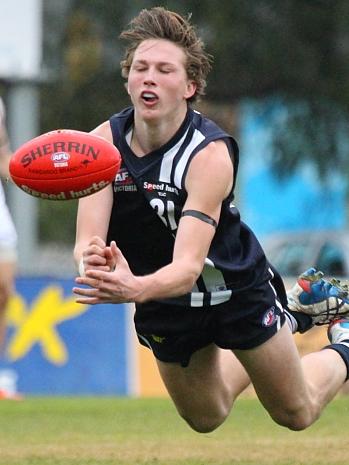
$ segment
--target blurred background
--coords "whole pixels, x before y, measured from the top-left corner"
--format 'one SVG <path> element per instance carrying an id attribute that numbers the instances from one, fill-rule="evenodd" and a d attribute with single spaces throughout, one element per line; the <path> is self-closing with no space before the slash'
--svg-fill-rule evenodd
<path id="1" fill-rule="evenodd" d="M 166 1 L 166 7 L 185 15 L 190 14 L 214 59 L 212 72 L 209 77 L 206 98 L 195 107 L 214 119 L 234 136 L 240 145 L 240 169 L 237 188 L 237 205 L 244 221 L 250 225 L 264 245 L 271 260 L 288 281 L 310 266 L 319 266 L 326 273 L 344 278 L 349 277 L 348 186 L 349 148 L 348 132 L 349 104 L 349 2 L 345 0 L 283 0 L 222 0 L 217 4 L 209 0 Z M 144 1 L 118 2 L 114 0 L 2 0 L 0 8 L 0 93 L 7 107 L 7 124 L 13 151 L 30 138 L 53 129 L 70 128 L 88 131 L 129 104 L 119 66 L 124 46 L 117 37 L 140 9 L 158 6 L 158 2 Z M 52 202 L 31 198 L 13 185 L 6 184 L 6 196 L 19 234 L 19 252 L 18 285 L 28 312 L 34 311 L 28 302 L 37 302 L 50 287 L 49 301 L 52 306 L 52 280 L 57 280 L 62 290 L 61 300 L 69 295 L 70 281 L 75 275 L 72 253 L 75 228 L 76 201 Z M 100 392 L 135 392 L 142 374 L 139 369 L 130 382 Z M 130 372 L 130 355 L 135 349 L 129 347 L 120 363 L 124 371 Z M 8 365 L 19 364 L 20 350 L 11 348 Z M 36 362 L 42 356 L 46 363 L 53 363 L 42 348 L 38 350 Z M 13 309 L 12 328 L 20 328 Z M 72 331 L 72 345 L 77 348 L 76 333 Z M 40 387 L 30 388 L 24 385 L 24 390 L 35 392 Z M 12 304 L 18 314 L 19 302 Z M 126 324 L 128 318 L 123 315 L 122 325 Z M 51 393 L 53 381 L 46 389 Z M 65 342 L 70 337 L 68 327 Z M 66 392 L 73 392 L 70 384 Z"/>

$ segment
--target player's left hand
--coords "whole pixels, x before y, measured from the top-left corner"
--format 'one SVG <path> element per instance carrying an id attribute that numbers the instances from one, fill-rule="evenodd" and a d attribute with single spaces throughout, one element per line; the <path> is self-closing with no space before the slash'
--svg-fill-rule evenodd
<path id="1" fill-rule="evenodd" d="M 119 303 L 134 302 L 141 289 L 140 280 L 131 271 L 127 261 L 113 240 L 108 248 L 107 246 L 105 250 L 105 256 L 116 265 L 114 271 L 105 271 L 94 269 L 88 269 L 83 277 L 77 277 L 75 280 L 78 285 L 86 286 L 88 287 L 73 287 L 73 293 L 79 296 L 75 301 L 83 304 L 92 305 L 102 303 Z"/>

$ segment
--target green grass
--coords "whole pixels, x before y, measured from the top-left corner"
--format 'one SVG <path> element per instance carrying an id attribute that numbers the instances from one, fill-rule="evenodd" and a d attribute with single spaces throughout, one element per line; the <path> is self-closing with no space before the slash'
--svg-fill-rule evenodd
<path id="1" fill-rule="evenodd" d="M 316 424 L 304 432 L 292 432 L 273 423 L 255 398 L 244 398 L 238 401 L 229 419 L 215 432 L 203 435 L 193 432 L 178 415 L 168 399 L 86 398 L 27 398 L 22 402 L 0 401 L 0 465 L 185 465 L 349 465 L 349 397 L 342 396 L 333 401 Z"/>

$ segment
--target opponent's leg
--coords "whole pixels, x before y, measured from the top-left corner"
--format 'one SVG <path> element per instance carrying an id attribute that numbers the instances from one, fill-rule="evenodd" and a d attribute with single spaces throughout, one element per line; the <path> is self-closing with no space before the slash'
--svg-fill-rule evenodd
<path id="1" fill-rule="evenodd" d="M 251 350 L 241 351 L 234 351 L 238 358 L 246 369 L 250 377 L 259 398 L 273 419 L 280 424 L 294 430 L 301 430 L 307 427 L 317 419 L 325 405 L 334 397 L 345 381 L 347 374 L 346 366 L 342 358 L 335 350 L 327 349 L 307 355 L 301 360 L 288 325 L 284 325 L 281 330 L 265 343 Z"/>
<path id="2" fill-rule="evenodd" d="M 209 432 L 218 427 L 227 418 L 235 399 L 249 384 L 249 379 L 244 368 L 231 351 L 221 349 L 212 344 L 192 354 L 188 367 L 184 368 L 176 363 L 165 363 L 157 360 L 160 374 L 169 393 L 179 413 L 193 429 L 199 432 Z"/>
<path id="3" fill-rule="evenodd" d="M 0 352 L 3 350 L 3 346 L 5 341 L 6 331 L 6 308 L 10 297 L 13 291 L 13 284 L 15 273 L 15 264 L 11 262 L 0 261 Z"/>

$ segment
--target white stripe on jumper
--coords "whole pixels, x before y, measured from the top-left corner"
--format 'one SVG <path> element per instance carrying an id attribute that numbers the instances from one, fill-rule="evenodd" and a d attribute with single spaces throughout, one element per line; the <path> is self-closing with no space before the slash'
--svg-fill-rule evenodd
<path id="1" fill-rule="evenodd" d="M 183 153 L 176 167 L 175 171 L 174 182 L 177 188 L 181 188 L 182 177 L 186 167 L 189 158 L 193 151 L 205 138 L 205 137 L 201 132 L 196 129 L 194 132 L 192 139 L 190 143 L 186 148 Z"/>
<path id="2" fill-rule="evenodd" d="M 208 292 L 213 291 L 226 291 L 226 283 L 222 272 L 215 267 L 213 261 L 206 257 L 204 267 L 202 273 L 201 271 L 201 276 L 205 284 L 206 289 Z"/>
<path id="3" fill-rule="evenodd" d="M 277 293 L 274 287 L 271 283 L 271 281 L 268 281 L 269 284 L 272 289 L 275 296 L 275 302 L 277 306 L 281 311 L 282 313 L 284 312 L 284 308 L 282 307 L 281 303 L 278 299 L 277 297 Z M 270 268 L 268 268 L 268 272 L 269 271 L 271 275 L 271 279 L 275 278 L 274 277 L 274 274 Z"/>
<path id="4" fill-rule="evenodd" d="M 224 291 L 210 292 L 210 306 L 212 306 L 220 304 L 226 302 L 230 300 L 232 294 L 232 290 L 228 290 Z M 204 301 L 204 296 L 205 294 L 201 292 L 195 292 L 191 293 L 191 301 L 190 306 L 193 307 L 203 307 Z"/>
<path id="5" fill-rule="evenodd" d="M 170 149 L 163 155 L 160 172 L 159 179 L 160 182 L 170 183 L 171 181 L 171 175 L 174 157 L 177 155 L 179 149 L 183 143 L 186 137 L 189 130 L 189 127 L 188 129 L 180 140 Z"/>

